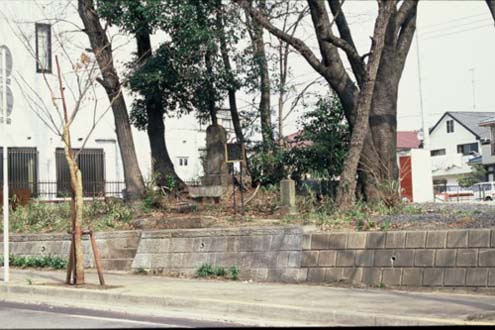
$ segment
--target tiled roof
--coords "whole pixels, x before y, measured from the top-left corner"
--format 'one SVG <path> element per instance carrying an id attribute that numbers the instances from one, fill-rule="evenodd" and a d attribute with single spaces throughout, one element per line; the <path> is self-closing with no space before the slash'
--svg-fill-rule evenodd
<path id="1" fill-rule="evenodd" d="M 396 141 L 397 143 L 396 148 L 399 149 L 409 149 L 418 148 L 420 144 L 420 140 L 418 138 L 417 132 L 415 131 L 398 131 L 397 134 Z"/>

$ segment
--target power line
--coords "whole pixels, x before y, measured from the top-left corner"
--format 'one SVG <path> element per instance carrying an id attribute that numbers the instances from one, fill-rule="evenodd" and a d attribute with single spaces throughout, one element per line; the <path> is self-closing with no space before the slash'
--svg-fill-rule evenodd
<path id="1" fill-rule="evenodd" d="M 470 31 L 477 30 L 487 27 L 492 27 L 493 29 L 493 24 L 488 24 L 484 25 L 467 29 L 466 29 L 455 31 L 448 33 L 430 36 L 427 37 L 422 40 L 431 40 L 436 39 L 441 37 L 459 33 Z"/>
<path id="2" fill-rule="evenodd" d="M 483 19 L 477 20 L 469 22 L 462 24 L 457 24 L 454 26 L 448 26 L 437 29 L 431 30 L 432 31 L 423 32 L 423 35 L 432 34 L 434 34 L 438 32 L 438 31 L 449 30 L 454 28 L 458 28 L 458 27 L 470 25 L 475 23 L 482 22 L 492 21 L 492 18 L 485 18 Z"/>
<path id="3" fill-rule="evenodd" d="M 448 24 L 452 24 L 450 23 L 470 18 L 484 16 L 487 14 L 485 13 L 481 14 L 479 14 L 466 16 L 451 20 L 433 24 L 430 24 L 423 27 L 423 29 L 429 30 L 428 29 L 431 27 Z"/>

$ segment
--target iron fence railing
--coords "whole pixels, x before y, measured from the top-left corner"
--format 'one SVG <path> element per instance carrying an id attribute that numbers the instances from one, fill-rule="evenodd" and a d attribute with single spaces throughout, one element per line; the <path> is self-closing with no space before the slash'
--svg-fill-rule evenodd
<path id="1" fill-rule="evenodd" d="M 38 182 L 9 182 L 9 189 L 11 193 L 20 196 L 32 198 L 36 198 L 42 200 L 55 200 L 63 198 L 68 198 L 71 196 L 70 191 L 70 182 L 44 181 L 40 181 Z M 109 181 L 103 182 L 99 181 L 95 182 L 86 181 L 83 185 L 83 193 L 84 197 L 95 198 L 111 197 L 118 198 L 125 198 L 126 190 L 125 182 L 117 181 Z"/>

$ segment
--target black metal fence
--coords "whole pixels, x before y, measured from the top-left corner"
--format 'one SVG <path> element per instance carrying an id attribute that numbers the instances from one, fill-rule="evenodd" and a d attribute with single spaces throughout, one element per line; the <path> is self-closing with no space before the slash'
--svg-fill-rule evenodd
<path id="1" fill-rule="evenodd" d="M 36 198 L 42 200 L 54 200 L 71 197 L 70 193 L 70 182 L 45 181 L 33 182 L 9 182 L 9 189 L 11 193 L 26 196 L 27 193 L 30 198 Z M 106 197 L 121 198 L 125 198 L 126 188 L 125 182 L 117 181 L 111 181 L 103 182 L 99 181 L 95 182 L 86 181 L 83 187 L 83 191 L 84 197 L 91 198 L 101 198 Z M 69 188 L 68 190 L 60 190 L 60 186 Z"/>

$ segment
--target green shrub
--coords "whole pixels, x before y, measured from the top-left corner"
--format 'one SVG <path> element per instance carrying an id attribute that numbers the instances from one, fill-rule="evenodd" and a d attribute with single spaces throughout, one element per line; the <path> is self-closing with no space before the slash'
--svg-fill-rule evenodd
<path id="1" fill-rule="evenodd" d="M 203 263 L 196 272 L 196 275 L 199 277 L 208 277 L 214 275 L 214 273 L 213 269 L 211 265 L 207 263 Z"/>
<path id="2" fill-rule="evenodd" d="M 46 256 L 21 256 L 9 255 L 9 264 L 14 267 L 29 268 L 42 268 L 61 269 L 65 269 L 67 266 L 67 261 L 61 257 L 48 255 Z M 3 265 L 4 261 L 3 256 L 0 256 L 0 265 Z"/>

